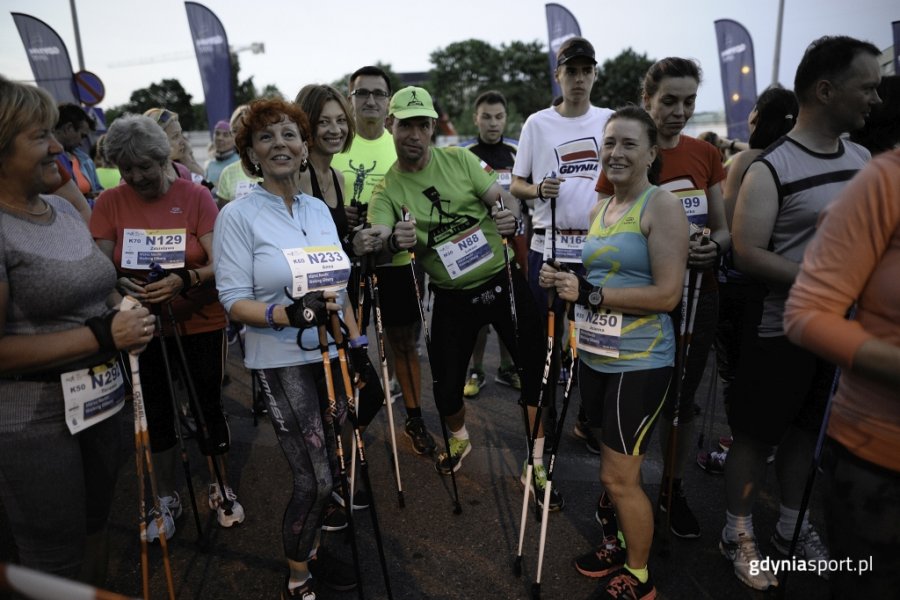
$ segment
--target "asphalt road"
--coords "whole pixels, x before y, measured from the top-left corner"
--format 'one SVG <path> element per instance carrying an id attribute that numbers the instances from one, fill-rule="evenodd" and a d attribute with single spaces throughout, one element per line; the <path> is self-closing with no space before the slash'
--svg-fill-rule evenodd
<path id="1" fill-rule="evenodd" d="M 394 599 L 529 599 L 537 571 L 539 522 L 528 516 L 522 577 L 514 576 L 512 566 L 517 549 L 522 493 L 518 478 L 525 455 L 522 418 L 514 391 L 493 382 L 497 352 L 493 335 L 485 358 L 489 382 L 477 398 L 466 403 L 473 450 L 457 474 L 462 514 L 454 515 L 450 479 L 437 474 L 430 459 L 414 455 L 402 430 L 404 415 L 400 401 L 394 407 L 405 508 L 400 508 L 391 462 L 387 420 L 383 410 L 365 434 L 375 501 Z M 253 424 L 249 373 L 243 368 L 235 345 L 227 363 L 231 382 L 225 389 L 225 406 L 232 430 L 231 480 L 248 517 L 242 525 L 227 530 L 219 528 L 206 505 L 207 470 L 194 442 L 190 442 L 190 461 L 206 543 L 200 547 L 190 510 L 186 508 L 169 548 L 178 599 L 278 599 L 286 570 L 279 537 L 282 513 L 290 492 L 290 474 L 267 417 Z M 774 593 L 755 592 L 738 581 L 716 545 L 724 520 L 724 479 L 690 465 L 684 478 L 688 499 L 700 521 L 703 536 L 695 540 L 672 539 L 666 557 L 655 542 L 650 562 L 651 572 L 662 599 L 731 599 L 776 597 Z M 567 499 L 564 511 L 550 515 L 541 580 L 543 599 L 588 598 L 597 583 L 576 573 L 571 560 L 598 541 L 599 529 L 592 516 L 600 487 L 598 480 L 599 459 L 570 434 L 578 399 L 576 390 L 566 422 L 554 481 Z M 107 589 L 137 597 L 141 591 L 138 519 L 130 405 L 123 426 L 124 451 L 110 527 L 112 551 Z M 387 598 L 369 511 L 355 513 L 365 598 Z M 767 486 L 753 516 L 762 551 L 777 555 L 768 540 L 778 515 L 774 473 L 770 470 Z M 827 583 L 811 573 L 791 574 L 786 598 L 799 599 L 828 597 Z M 657 434 L 642 470 L 649 497 L 657 496 L 662 467 Z M 158 544 L 150 549 L 152 598 L 166 598 L 165 576 Z M 440 441 L 440 430 L 429 384 L 425 384 L 423 406 L 427 425 Z M 349 560 L 352 555 L 344 533 L 324 534 L 323 544 Z M 713 440 L 728 432 L 720 405 L 713 415 L 708 407 Z M 0 522 L 0 560 L 9 560 L 13 553 L 7 531 Z M 334 592 L 320 587 L 319 600 L 355 598 L 356 592 Z M 818 496 L 814 495 L 812 522 L 821 525 Z M 422 356 L 423 381 L 431 382 L 426 357 Z M 697 402 L 705 405 L 707 385 L 703 382 Z M 183 486 L 181 496 L 186 507 L 189 499 Z"/>

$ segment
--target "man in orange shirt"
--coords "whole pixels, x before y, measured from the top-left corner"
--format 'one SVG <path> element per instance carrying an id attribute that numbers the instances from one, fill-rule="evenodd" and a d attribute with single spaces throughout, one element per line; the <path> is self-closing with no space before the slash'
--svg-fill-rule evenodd
<path id="1" fill-rule="evenodd" d="M 64 103 L 59 106 L 59 119 L 54 130 L 54 135 L 64 148 L 64 152 L 60 155 L 60 159 L 84 196 L 91 202 L 103 189 L 99 182 L 94 163 L 82 147 L 83 141 L 89 137 L 91 131 L 95 129 L 95 125 L 84 110 L 76 104 Z"/>

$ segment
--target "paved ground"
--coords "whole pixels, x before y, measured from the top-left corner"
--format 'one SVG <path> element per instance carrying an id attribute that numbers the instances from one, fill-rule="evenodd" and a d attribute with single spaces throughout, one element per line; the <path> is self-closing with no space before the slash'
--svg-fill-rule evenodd
<path id="1" fill-rule="evenodd" d="M 436 474 L 431 461 L 413 454 L 404 435 L 397 435 L 406 508 L 399 509 L 389 454 L 387 419 L 382 411 L 366 434 L 377 510 L 394 599 L 527 599 L 536 576 L 539 524 L 529 517 L 524 548 L 523 576 L 515 577 L 511 568 L 517 547 L 522 489 L 517 479 L 524 453 L 521 413 L 512 390 L 490 382 L 468 406 L 468 428 L 475 447 L 457 475 L 463 514 L 453 515 L 449 479 Z M 289 472 L 268 420 L 264 418 L 255 426 L 250 411 L 249 376 L 233 354 L 227 368 L 233 382 L 224 390 L 233 435 L 232 480 L 248 516 L 243 524 L 230 530 L 220 529 L 203 501 L 199 510 L 209 547 L 200 550 L 191 512 L 185 511 L 170 549 L 178 599 L 277 599 L 286 571 L 280 544 L 280 519 L 289 494 Z M 723 480 L 691 465 L 685 476 L 689 499 L 701 522 L 702 538 L 694 540 L 673 539 L 668 557 L 661 556 L 656 543 L 649 565 L 662 598 L 671 599 L 763 598 L 776 595 L 754 592 L 737 581 L 716 546 L 724 518 Z M 575 572 L 570 560 L 595 544 L 600 530 L 592 518 L 597 497 L 599 458 L 587 452 L 583 444 L 570 435 L 575 413 L 569 412 L 555 480 L 567 499 L 564 511 L 551 515 L 542 575 L 542 598 L 571 599 L 589 597 L 596 584 Z M 113 550 L 108 589 L 135 596 L 140 594 L 140 566 L 133 452 L 124 452 L 110 530 Z M 380 570 L 369 513 L 357 513 L 365 598 L 388 598 Z M 778 512 L 773 473 L 754 517 L 763 552 L 775 552 L 768 541 Z M 787 598 L 827 598 L 827 583 L 812 574 L 792 574 Z M 650 498 L 656 497 L 662 465 L 656 438 L 642 472 Z M 166 598 L 165 581 L 159 547 L 151 547 L 152 598 Z M 194 485 L 200 500 L 205 501 L 206 469 L 192 443 L 191 458 Z M 439 438 L 439 427 L 429 385 L 425 385 L 425 422 Z M 351 555 L 343 533 L 325 535 L 324 544 L 349 559 Z M 0 524 L 0 560 L 9 560 L 11 553 L 7 530 Z M 353 599 L 356 593 L 320 590 L 319 599 Z M 712 428 L 714 440 L 727 431 L 720 406 Z M 496 368 L 494 337 L 489 343 L 488 372 Z M 122 439 L 132 441 L 129 406 Z M 402 423 L 402 407 L 395 405 L 395 421 Z M 424 381 L 430 381 L 426 359 L 422 358 Z M 822 517 L 814 500 L 813 523 Z"/>

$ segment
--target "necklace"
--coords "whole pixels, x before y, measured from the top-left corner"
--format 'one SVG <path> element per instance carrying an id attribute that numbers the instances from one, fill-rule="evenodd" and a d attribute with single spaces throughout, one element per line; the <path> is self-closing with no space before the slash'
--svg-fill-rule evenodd
<path id="1" fill-rule="evenodd" d="M 51 208 L 50 204 L 45 201 L 42 197 L 41 200 L 44 204 L 43 210 L 35 212 L 22 207 L 10 204 L 4 201 L 0 200 L 0 204 L 12 209 L 23 212 L 31 216 L 42 216 L 48 213 Z"/>

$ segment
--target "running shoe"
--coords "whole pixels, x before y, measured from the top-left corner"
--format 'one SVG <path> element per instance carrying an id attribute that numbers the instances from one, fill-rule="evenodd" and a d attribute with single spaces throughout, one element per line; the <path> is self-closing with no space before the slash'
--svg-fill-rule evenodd
<path id="1" fill-rule="evenodd" d="M 586 577 L 595 578 L 601 578 L 623 567 L 626 559 L 626 551 L 618 542 L 617 538 L 606 538 L 603 544 L 595 550 L 574 558 L 574 565 L 577 571 Z"/>
<path id="2" fill-rule="evenodd" d="M 624 600 L 654 600 L 657 596 L 657 591 L 650 578 L 644 584 L 628 570 L 623 567 L 606 580 L 600 583 L 601 587 L 592 598 L 603 600 L 609 599 Z"/>
<path id="3" fill-rule="evenodd" d="M 719 436 L 719 447 L 723 452 L 727 452 L 731 448 L 733 441 L 733 436 Z"/>
<path id="4" fill-rule="evenodd" d="M 535 464 L 533 468 L 532 477 L 532 483 L 530 490 L 533 500 L 537 495 L 537 501 L 538 505 L 542 510 L 544 500 L 547 481 L 547 474 L 546 467 L 542 464 Z M 549 512 L 555 512 L 561 510 L 565 504 L 565 500 L 559 492 L 556 486 L 551 486 L 550 495 L 550 503 L 548 509 Z M 526 475 L 527 471 L 527 460 L 520 476 L 520 482 L 524 487 L 527 481 Z"/>
<path id="5" fill-rule="evenodd" d="M 467 398 L 473 398 L 477 396 L 486 383 L 485 374 L 476 370 L 471 370 L 464 386 L 463 395 Z"/>
<path id="6" fill-rule="evenodd" d="M 573 435 L 578 438 L 584 441 L 586 449 L 591 453 L 599 456 L 602 452 L 600 443 L 592 433 L 587 422 L 577 419 L 573 428 Z"/>
<path id="7" fill-rule="evenodd" d="M 153 507 L 149 514 L 149 520 L 147 526 L 147 541 L 152 542 L 159 540 L 160 532 L 157 521 L 157 517 L 161 515 L 163 523 L 163 533 L 167 541 L 172 539 L 176 531 L 175 520 L 182 515 L 182 505 L 178 493 L 173 491 L 173 496 L 159 497 L 159 509 Z"/>
<path id="8" fill-rule="evenodd" d="M 449 458 L 445 451 L 439 454 L 435 463 L 435 467 L 441 474 L 448 475 L 452 472 L 458 471 L 464 458 L 471 452 L 471 446 L 469 438 L 459 439 L 451 436 L 449 441 L 450 453 Z"/>
<path id="9" fill-rule="evenodd" d="M 344 509 L 336 502 L 332 499 L 326 508 L 324 521 L 321 530 L 328 532 L 333 532 L 340 531 L 347 528 L 348 524 L 347 517 Z"/>
<path id="10" fill-rule="evenodd" d="M 427 430 L 422 417 L 407 418 L 404 430 L 405 435 L 410 439 L 412 446 L 414 452 L 419 455 L 425 454 L 430 455 L 435 452 L 436 444 L 432 436 Z"/>
<path id="11" fill-rule="evenodd" d="M 725 462 L 727 457 L 727 452 L 711 451 L 702 450 L 698 452 L 696 460 L 698 466 L 708 473 L 713 474 L 720 475 L 724 473 Z"/>
<path id="12" fill-rule="evenodd" d="M 756 540 L 750 533 L 740 533 L 737 541 L 733 542 L 727 539 L 723 528 L 719 544 L 719 548 L 722 555 L 732 562 L 735 575 L 741 581 L 753 589 L 765 591 L 778 586 L 778 581 L 774 574 L 767 570 L 762 568 L 763 558 L 758 548 Z"/>
<path id="13" fill-rule="evenodd" d="M 516 390 L 521 390 L 521 380 L 514 366 L 511 366 L 504 369 L 498 368 L 497 373 L 494 378 L 494 381 L 502 385 L 510 387 Z"/>
<path id="14" fill-rule="evenodd" d="M 353 566 L 333 555 L 324 547 L 320 545 L 315 556 L 309 559 L 307 564 L 310 574 L 316 579 L 330 588 L 337 591 L 345 591 L 354 589 L 358 584 Z"/>
<path id="15" fill-rule="evenodd" d="M 289 578 L 286 579 L 282 592 L 281 597 L 282 600 L 289 600 L 293 599 L 304 600 L 316 600 L 316 595 L 313 588 L 314 586 L 314 580 L 311 576 L 298 587 L 293 588 L 289 588 Z"/>
<path id="16" fill-rule="evenodd" d="M 682 487 L 679 485 L 673 489 L 673 495 L 671 501 L 671 512 L 669 520 L 671 532 L 676 536 L 687 539 L 694 539 L 700 537 L 700 529 L 699 522 L 687 503 Z M 666 496 L 665 489 L 660 497 L 659 508 L 661 515 L 667 514 L 666 505 Z"/>
<path id="17" fill-rule="evenodd" d="M 801 530 L 795 550 L 795 556 L 800 559 L 821 561 L 820 560 L 828 561 L 830 558 L 828 550 L 826 546 L 814 528 L 807 523 Z M 791 538 L 782 536 L 776 527 L 775 531 L 771 539 L 773 545 L 782 555 L 789 556 L 791 543 Z"/>
<path id="18" fill-rule="evenodd" d="M 230 486 L 224 486 L 225 495 L 223 499 L 218 483 L 210 483 L 208 491 L 209 505 L 211 510 L 213 509 L 217 511 L 217 520 L 220 526 L 225 528 L 229 528 L 236 524 L 242 523 L 245 519 L 245 513 L 243 507 L 237 500 L 236 494 Z M 231 507 L 226 507 L 225 502 L 225 498 L 231 502 Z"/>

